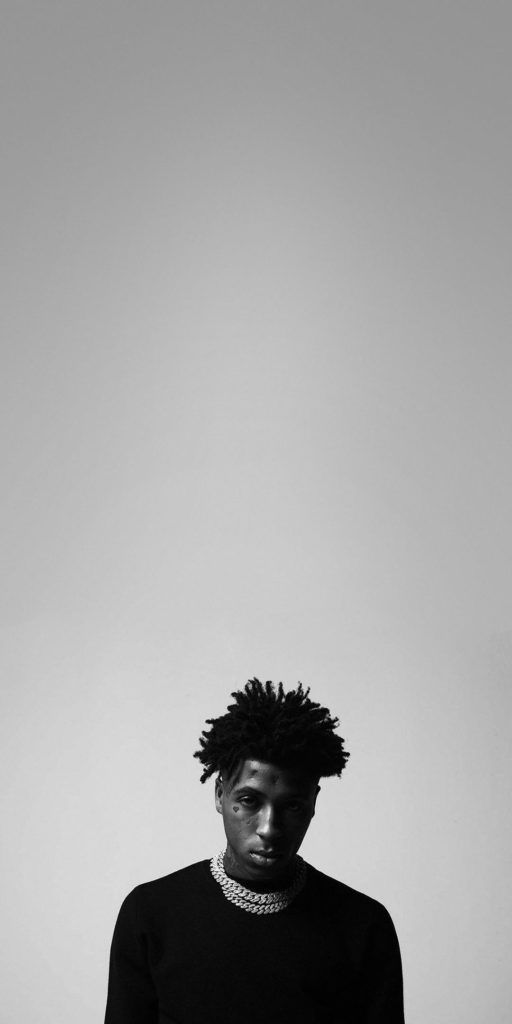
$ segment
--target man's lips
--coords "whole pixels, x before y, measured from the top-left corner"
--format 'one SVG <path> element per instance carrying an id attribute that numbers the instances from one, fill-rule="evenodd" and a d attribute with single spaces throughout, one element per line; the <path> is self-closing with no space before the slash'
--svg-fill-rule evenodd
<path id="1" fill-rule="evenodd" d="M 272 849 L 268 850 L 264 849 L 257 849 L 249 851 L 253 860 L 257 863 L 270 865 L 281 859 L 283 855 L 282 852 Z"/>

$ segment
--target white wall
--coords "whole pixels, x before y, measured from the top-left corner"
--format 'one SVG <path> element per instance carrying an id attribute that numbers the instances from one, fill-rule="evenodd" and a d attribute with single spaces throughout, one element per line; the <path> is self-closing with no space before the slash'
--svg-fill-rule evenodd
<path id="1" fill-rule="evenodd" d="M 54 2 L 8 3 L 4 9 L 3 240 L 5 247 L 3 318 L 2 818 L 3 944 L 2 1024 L 84 1024 L 103 1019 L 110 938 L 121 899 L 134 885 L 216 852 L 223 841 L 210 787 L 199 786 L 199 764 L 191 758 L 206 718 L 224 712 L 230 694 L 251 676 L 312 685 L 312 695 L 338 713 L 351 758 L 343 781 L 328 780 L 303 854 L 318 866 L 386 903 L 395 921 L 403 950 L 408 1024 L 504 1024 L 511 999 L 505 948 L 510 939 L 510 669 L 512 665 L 510 407 L 510 9 L 503 3 L 220 2 Z"/>

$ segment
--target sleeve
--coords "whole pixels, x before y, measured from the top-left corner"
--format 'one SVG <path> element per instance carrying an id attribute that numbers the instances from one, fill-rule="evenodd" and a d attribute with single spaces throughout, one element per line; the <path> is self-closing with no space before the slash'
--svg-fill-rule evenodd
<path id="1" fill-rule="evenodd" d="M 115 926 L 110 951 L 107 1001 L 105 1019 L 105 1024 L 158 1024 L 158 1000 L 148 965 L 146 944 L 144 936 L 139 930 L 137 916 L 137 888 L 126 897 L 121 906 Z"/>
<path id="2" fill-rule="evenodd" d="M 398 940 L 394 925 L 388 911 L 380 904 L 380 911 L 375 921 L 371 934 L 365 968 L 363 998 L 364 1010 L 362 1018 L 364 1024 L 404 1024 L 403 982 L 401 956 Z"/>

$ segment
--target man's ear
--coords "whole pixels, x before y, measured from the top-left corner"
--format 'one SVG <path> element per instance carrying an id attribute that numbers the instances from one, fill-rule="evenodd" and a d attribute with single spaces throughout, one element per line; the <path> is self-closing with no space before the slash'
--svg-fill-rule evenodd
<path id="1" fill-rule="evenodd" d="M 224 786 L 220 772 L 215 781 L 215 803 L 216 809 L 218 813 L 222 814 L 222 807 L 224 792 Z"/>
<path id="2" fill-rule="evenodd" d="M 316 801 L 319 793 L 320 793 L 321 788 L 318 784 L 316 787 L 316 791 L 314 796 L 313 805 L 313 812 L 312 816 L 314 816 L 316 807 Z"/>

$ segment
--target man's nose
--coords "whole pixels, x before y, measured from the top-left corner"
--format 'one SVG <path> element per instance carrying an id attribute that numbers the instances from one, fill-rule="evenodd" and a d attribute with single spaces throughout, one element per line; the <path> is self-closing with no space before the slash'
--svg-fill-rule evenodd
<path id="1" fill-rule="evenodd" d="M 257 833 L 260 837 L 268 840 L 278 835 L 280 829 L 278 817 L 274 808 L 270 807 L 261 808 L 261 809 L 258 821 Z"/>

